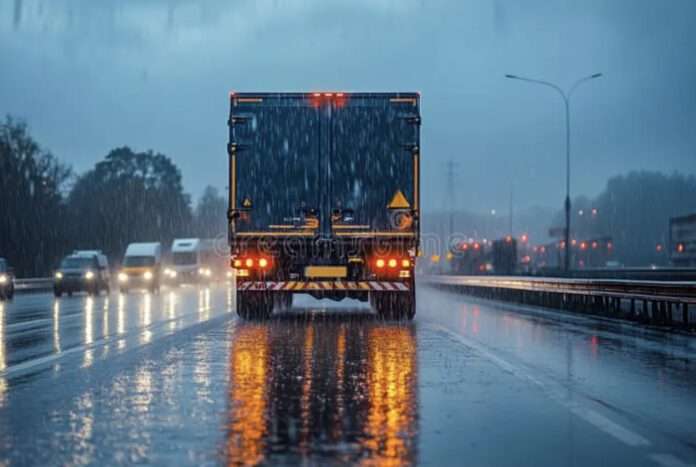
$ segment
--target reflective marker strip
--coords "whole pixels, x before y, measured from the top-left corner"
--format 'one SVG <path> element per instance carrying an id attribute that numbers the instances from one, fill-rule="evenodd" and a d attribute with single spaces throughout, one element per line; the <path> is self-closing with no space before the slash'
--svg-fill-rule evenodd
<path id="1" fill-rule="evenodd" d="M 288 281 L 246 281 L 239 282 L 237 287 L 239 291 L 327 291 L 335 290 L 344 291 L 361 291 L 398 292 L 406 292 L 410 290 L 408 284 L 400 282 L 376 281 L 361 281 L 357 282 L 353 281 L 348 282 L 338 281 L 314 281 L 310 282 Z"/>

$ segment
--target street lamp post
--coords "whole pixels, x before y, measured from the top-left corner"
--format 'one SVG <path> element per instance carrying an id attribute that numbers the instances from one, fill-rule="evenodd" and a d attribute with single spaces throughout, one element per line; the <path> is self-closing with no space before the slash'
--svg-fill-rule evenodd
<path id="1" fill-rule="evenodd" d="M 506 78 L 519 80 L 551 87 L 557 91 L 563 99 L 565 108 L 566 144 L 566 185 L 565 214 L 566 222 L 564 236 L 565 251 L 564 264 L 564 269 L 567 273 L 570 269 L 570 220 L 571 210 L 570 187 L 570 98 L 579 85 L 585 82 L 602 76 L 602 73 L 596 73 L 580 79 L 571 86 L 567 92 L 557 85 L 547 81 L 528 78 L 510 74 L 505 75 Z"/>

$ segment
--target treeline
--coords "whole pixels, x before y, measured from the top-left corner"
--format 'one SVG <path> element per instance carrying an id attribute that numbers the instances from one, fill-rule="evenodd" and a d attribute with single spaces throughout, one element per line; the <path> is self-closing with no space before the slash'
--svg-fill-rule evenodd
<path id="1" fill-rule="evenodd" d="M 226 233 L 226 201 L 214 187 L 207 187 L 194 208 L 189 195 L 183 191 L 181 172 L 168 156 L 150 151 L 137 153 L 127 146 L 113 149 L 89 171 L 79 175 L 40 146 L 31 136 L 25 123 L 7 117 L 0 125 L 0 257 L 6 257 L 20 278 L 50 274 L 64 255 L 75 249 L 102 249 L 110 258 L 119 259 L 128 243 L 136 241 L 170 241 L 175 237 L 190 236 L 212 238 Z"/>
<path id="2" fill-rule="evenodd" d="M 610 178 L 604 190 L 595 198 L 579 197 L 574 200 L 572 212 L 571 229 L 575 237 L 581 239 L 589 239 L 607 235 L 613 238 L 615 259 L 627 266 L 667 265 L 669 261 L 669 218 L 689 214 L 696 212 L 696 176 L 676 173 L 669 175 L 657 172 L 637 171 Z M 564 213 L 558 212 L 554 219 L 554 226 L 563 226 Z"/>

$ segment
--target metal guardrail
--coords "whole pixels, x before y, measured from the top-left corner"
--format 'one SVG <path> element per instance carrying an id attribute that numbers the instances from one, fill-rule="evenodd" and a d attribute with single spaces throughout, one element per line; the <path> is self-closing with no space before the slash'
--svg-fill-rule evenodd
<path id="1" fill-rule="evenodd" d="M 568 273 L 556 270 L 541 270 L 534 274 L 528 274 L 528 276 L 551 277 L 583 279 L 612 279 L 635 280 L 662 281 L 696 281 L 696 268 L 657 267 L 651 268 L 628 267 L 622 268 L 590 268 L 574 270 Z"/>
<path id="2" fill-rule="evenodd" d="M 15 293 L 25 293 L 38 292 L 52 290 L 53 286 L 53 279 L 49 277 L 45 277 L 41 278 L 31 278 L 15 279 Z"/>
<path id="3" fill-rule="evenodd" d="M 452 290 L 472 295 L 521 303 L 553 307 L 576 312 L 604 315 L 653 324 L 680 327 L 691 329 L 696 323 L 693 315 L 696 310 L 696 281 L 656 281 L 605 279 L 582 279 L 539 277 L 494 276 L 430 276 L 422 279 L 425 283 L 440 288 Z"/>

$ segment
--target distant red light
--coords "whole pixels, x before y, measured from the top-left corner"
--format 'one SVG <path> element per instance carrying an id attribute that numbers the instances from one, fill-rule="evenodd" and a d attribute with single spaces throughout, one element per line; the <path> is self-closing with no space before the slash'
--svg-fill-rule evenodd
<path id="1" fill-rule="evenodd" d="M 326 97 L 330 97 L 334 94 L 332 93 L 324 93 L 324 96 Z"/>
<path id="2" fill-rule="evenodd" d="M 480 249 L 480 245 L 479 243 L 475 243 L 474 245 L 474 249 L 476 250 Z"/>
<path id="3" fill-rule="evenodd" d="M 685 248 L 685 247 L 683 243 L 679 243 L 677 246 L 677 252 L 682 253 L 684 252 Z"/>

